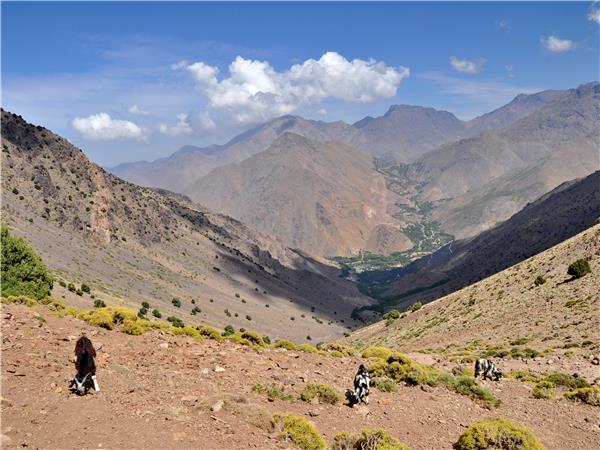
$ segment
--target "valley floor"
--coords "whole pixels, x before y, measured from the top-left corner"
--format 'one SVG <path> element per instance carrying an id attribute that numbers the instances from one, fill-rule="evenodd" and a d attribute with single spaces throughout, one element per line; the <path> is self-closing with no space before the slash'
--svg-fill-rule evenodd
<path id="1" fill-rule="evenodd" d="M 441 388 L 398 386 L 398 392 L 388 393 L 373 389 L 369 406 L 354 407 L 278 400 L 270 401 L 263 395 L 251 391 L 252 384 L 281 383 L 296 399 L 307 382 L 326 383 L 342 393 L 350 384 L 361 358 L 337 358 L 280 349 L 267 349 L 261 352 L 231 342 L 197 341 L 192 338 L 157 332 L 134 336 L 93 327 L 73 317 L 58 318 L 45 307 L 28 308 L 21 305 L 2 305 L 2 448 L 193 448 L 211 449 L 264 448 L 286 448 L 293 445 L 281 441 L 277 432 L 269 429 L 271 415 L 276 412 L 292 412 L 309 418 L 329 443 L 338 431 L 357 432 L 364 428 L 383 428 L 413 449 L 449 449 L 470 422 L 483 417 L 505 417 L 532 430 L 548 449 L 600 449 L 600 408 L 562 399 L 544 400 L 531 398 L 530 386 L 516 381 L 483 382 L 503 404 L 494 410 L 488 410 L 468 398 Z M 84 331 L 98 348 L 98 380 L 102 391 L 81 397 L 69 393 L 68 384 L 74 374 L 73 353 L 76 337 Z M 420 355 L 438 365 L 431 355 Z"/>

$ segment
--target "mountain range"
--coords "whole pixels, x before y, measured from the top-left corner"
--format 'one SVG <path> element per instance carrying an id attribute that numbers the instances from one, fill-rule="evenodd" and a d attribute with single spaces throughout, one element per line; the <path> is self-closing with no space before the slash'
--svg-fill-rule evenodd
<path id="1" fill-rule="evenodd" d="M 184 149 L 168 158 L 143 165 L 126 166 L 137 174 L 130 180 L 144 183 L 144 172 L 166 187 L 178 190 L 212 210 L 229 215 L 262 231 L 279 237 L 286 245 L 322 256 L 351 258 L 345 261 L 352 267 L 375 268 L 403 264 L 442 245 L 450 239 L 471 237 L 507 219 L 526 205 L 563 182 L 588 175 L 600 167 L 597 123 L 600 116 L 600 83 L 589 83 L 574 89 L 520 95 L 503 107 L 467 122 L 461 121 L 450 113 L 429 108 L 401 105 L 392 106 L 384 116 L 364 119 L 354 124 L 317 122 L 291 116 L 282 117 L 238 136 L 223 147 L 204 149 Z M 112 170 L 126 179 L 130 174 L 121 166 Z M 364 253 L 371 255 L 372 264 L 364 264 Z M 170 178 L 177 180 L 177 186 L 171 185 Z M 155 169 L 145 172 L 146 165 Z"/>
<path id="2" fill-rule="evenodd" d="M 114 306 L 122 305 L 138 308 L 144 300 L 167 316 L 179 317 L 186 323 L 244 326 L 261 329 L 265 333 L 298 340 L 331 338 L 344 332 L 351 323 L 350 314 L 353 308 L 370 304 L 373 300 L 359 293 L 355 285 L 340 276 L 340 270 L 323 260 L 284 246 L 281 242 L 224 215 L 212 213 L 182 195 L 163 190 L 139 187 L 116 177 L 89 161 L 83 152 L 61 137 L 42 127 L 29 124 L 19 116 L 2 110 L 2 220 L 14 234 L 25 238 L 44 259 L 58 279 L 68 283 L 90 285 L 95 298 L 80 297 L 57 284 L 53 293 L 72 306 L 92 306 L 97 299 Z M 176 306 L 172 299 L 179 299 L 182 306 Z M 290 325 L 281 327 L 283 320 Z"/>

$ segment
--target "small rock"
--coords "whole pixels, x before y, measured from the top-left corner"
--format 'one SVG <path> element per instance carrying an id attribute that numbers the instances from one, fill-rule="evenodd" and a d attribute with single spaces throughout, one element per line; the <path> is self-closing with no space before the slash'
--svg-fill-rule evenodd
<path id="1" fill-rule="evenodd" d="M 209 370 L 208 368 L 204 368 L 201 370 L 201 374 L 203 375 L 207 375 L 209 374 Z"/>
<path id="2" fill-rule="evenodd" d="M 366 416 L 371 413 L 367 406 L 363 405 L 359 405 L 352 409 L 356 412 L 355 413 L 359 414 L 363 416 Z"/>
<path id="3" fill-rule="evenodd" d="M 316 417 L 320 415 L 320 411 L 315 409 L 316 410 L 312 410 L 308 412 L 309 416 L 314 417 Z"/>
<path id="4" fill-rule="evenodd" d="M 64 336 L 63 341 L 67 341 L 69 342 L 74 340 L 77 338 L 74 336 L 70 335 L 65 337 Z"/>
<path id="5" fill-rule="evenodd" d="M 159 344 L 159 348 L 163 349 L 167 349 L 169 348 L 169 344 L 166 342 L 164 342 Z"/>
<path id="6" fill-rule="evenodd" d="M 554 360 L 550 359 L 545 362 L 547 363 L 545 364 L 550 365 L 554 363 Z"/>
<path id="7" fill-rule="evenodd" d="M 190 406 L 191 406 L 198 401 L 198 397 L 191 395 L 187 396 L 185 396 L 181 398 L 181 400 L 185 405 Z"/>
<path id="8" fill-rule="evenodd" d="M 420 388 L 422 391 L 427 392 L 433 392 L 433 388 L 431 386 L 427 385 L 421 385 Z"/>
<path id="9" fill-rule="evenodd" d="M 211 411 L 213 412 L 217 412 L 221 410 L 223 408 L 224 404 L 223 400 L 220 400 L 211 406 Z"/>
<path id="10" fill-rule="evenodd" d="M 596 357 L 595 357 L 591 359 L 591 364 L 594 365 L 600 365 L 600 358 Z"/>
<path id="11" fill-rule="evenodd" d="M 222 367 L 217 365 L 216 367 L 215 365 L 214 372 L 219 373 L 225 372 L 225 368 Z"/>

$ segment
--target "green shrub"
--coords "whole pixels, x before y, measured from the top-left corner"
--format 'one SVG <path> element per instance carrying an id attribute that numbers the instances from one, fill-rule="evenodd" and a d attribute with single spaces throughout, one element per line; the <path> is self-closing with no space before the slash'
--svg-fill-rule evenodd
<path id="1" fill-rule="evenodd" d="M 396 392 L 397 390 L 397 383 L 393 380 L 389 378 L 374 378 L 372 381 L 372 385 L 378 389 L 384 392 Z"/>
<path id="2" fill-rule="evenodd" d="M 79 289 L 78 290 L 77 288 L 76 293 L 78 296 L 82 296 L 83 295 L 83 291 Z"/>
<path id="3" fill-rule="evenodd" d="M 551 381 L 542 380 L 535 384 L 534 389 L 533 387 L 532 393 L 533 397 L 539 399 L 550 399 L 554 398 L 555 394 L 554 390 L 555 386 Z"/>
<path id="4" fill-rule="evenodd" d="M 269 385 L 265 385 L 257 383 L 252 386 L 252 391 L 264 394 L 270 399 L 278 399 L 288 401 L 293 399 L 292 395 L 286 392 L 284 387 L 272 383 Z"/>
<path id="5" fill-rule="evenodd" d="M 154 309 L 152 312 L 153 316 L 157 318 L 161 318 L 162 316 L 162 314 L 158 309 Z"/>
<path id="6" fill-rule="evenodd" d="M 556 386 L 560 386 L 565 387 L 570 389 L 574 389 L 590 387 L 592 385 L 584 378 L 580 377 L 576 377 L 572 375 L 556 372 L 558 373 L 553 373 L 545 377 L 544 380 L 550 382 Z"/>
<path id="7" fill-rule="evenodd" d="M 454 450 L 477 450 L 491 448 L 502 450 L 544 450 L 543 446 L 532 432 L 508 420 L 495 418 L 497 419 L 484 419 L 473 422 L 460 436 L 458 440 L 454 445 Z"/>
<path id="8" fill-rule="evenodd" d="M 313 423 L 303 417 L 291 414 L 276 414 L 273 418 L 274 427 L 281 426 L 280 439 L 287 441 L 291 441 L 300 448 L 306 450 L 326 450 L 326 443 L 315 427 Z"/>
<path id="9" fill-rule="evenodd" d="M 534 282 L 535 286 L 539 286 L 545 284 L 546 282 L 546 280 L 543 275 L 538 275 L 535 280 Z"/>
<path id="10" fill-rule="evenodd" d="M 299 344 L 296 348 L 296 350 L 308 353 L 317 353 L 318 351 L 319 350 L 315 347 L 307 343 L 302 343 L 304 344 Z"/>
<path id="11" fill-rule="evenodd" d="M 422 302 L 416 302 L 410 307 L 410 311 L 413 312 L 417 311 L 423 307 Z"/>
<path id="12" fill-rule="evenodd" d="M 534 384 L 540 381 L 544 378 L 544 375 L 539 373 L 527 370 L 514 370 L 516 371 L 511 371 L 506 374 L 506 377 L 513 380 L 531 384 Z"/>
<path id="13" fill-rule="evenodd" d="M 362 353 L 362 358 L 371 358 L 388 359 L 392 355 L 392 351 L 386 347 L 380 346 L 372 346 L 366 348 Z"/>
<path id="14" fill-rule="evenodd" d="M 222 334 L 222 336 L 226 337 L 234 334 L 235 332 L 235 330 L 233 326 L 231 325 L 226 325 Z"/>
<path id="15" fill-rule="evenodd" d="M 296 346 L 295 345 L 292 341 L 284 339 L 279 339 L 275 341 L 274 347 L 277 348 L 284 348 L 287 350 L 295 350 Z"/>
<path id="16" fill-rule="evenodd" d="M 584 259 L 579 259 L 569 265 L 567 273 L 576 279 L 582 277 L 587 274 L 591 272 L 591 268 L 589 262 Z"/>
<path id="17" fill-rule="evenodd" d="M 397 439 L 382 429 L 370 430 L 372 429 L 364 429 L 360 434 L 354 435 L 347 432 L 340 432 L 335 435 L 331 449 L 334 450 L 409 450 L 409 448 Z"/>
<path id="18" fill-rule="evenodd" d="M 306 402 L 310 402 L 314 399 L 317 399 L 319 403 L 336 404 L 341 401 L 341 396 L 331 387 L 327 385 L 323 384 L 312 383 L 308 383 L 305 387 L 300 396 L 301 400 Z"/>
<path id="19" fill-rule="evenodd" d="M 578 400 L 584 403 L 588 404 L 592 406 L 600 406 L 600 388 L 597 386 L 593 386 L 589 387 L 585 387 L 573 390 L 565 393 L 564 395 L 567 399 L 572 400 Z"/>
<path id="20" fill-rule="evenodd" d="M 333 352 L 337 352 L 342 354 L 342 356 L 350 357 L 355 355 L 356 351 L 354 348 L 337 343 L 326 343 L 321 346 L 320 349 L 333 353 Z"/>
<path id="21" fill-rule="evenodd" d="M 148 310 L 150 309 L 150 304 L 146 301 L 145 301 L 141 303 L 142 307 Z"/>
<path id="22" fill-rule="evenodd" d="M 94 307 L 97 308 L 101 308 L 106 307 L 106 306 L 105 302 L 99 299 L 96 299 L 94 302 Z"/>
<path id="23" fill-rule="evenodd" d="M 382 315 L 382 318 L 385 320 L 389 320 L 393 321 L 399 318 L 400 318 L 401 314 L 398 310 L 394 309 L 391 310 Z"/>
<path id="24" fill-rule="evenodd" d="M 58 282 L 61 287 L 65 288 L 67 287 L 67 283 L 64 280 L 60 279 L 59 278 Z"/>
<path id="25" fill-rule="evenodd" d="M 145 317 L 147 314 L 148 310 L 145 308 L 143 307 L 139 309 L 138 316 L 140 316 Z"/>
<path id="26" fill-rule="evenodd" d="M 185 326 L 183 321 L 179 318 L 174 316 L 171 316 L 167 317 L 167 319 L 168 323 L 169 322 L 175 327 L 183 328 Z"/>
<path id="27" fill-rule="evenodd" d="M 80 289 L 83 292 L 89 294 L 91 293 L 91 289 L 88 284 L 82 283 Z"/>
<path id="28" fill-rule="evenodd" d="M 67 289 L 71 292 L 75 292 L 76 290 L 75 285 L 72 283 L 68 283 Z"/>
<path id="29" fill-rule="evenodd" d="M 241 338 L 248 340 L 251 344 L 262 346 L 260 347 L 265 346 L 265 343 L 261 335 L 255 332 L 251 331 L 245 331 L 241 333 Z"/>
<path id="30" fill-rule="evenodd" d="M 463 395 L 469 396 L 474 399 L 483 401 L 488 406 L 499 406 L 501 402 L 493 396 L 491 392 L 484 387 L 478 384 L 473 378 L 465 376 L 458 376 L 451 384 L 452 390 Z"/>
<path id="31" fill-rule="evenodd" d="M 173 298 L 172 300 L 172 304 L 176 307 L 181 307 L 181 300 L 178 298 Z"/>
<path id="32" fill-rule="evenodd" d="M 0 260 L 1 272 L 0 284 L 2 297 L 24 295 L 39 300 L 50 295 L 53 285 L 53 279 L 42 260 L 29 246 L 24 239 L 11 235 L 6 227 L 1 226 L 1 258 Z"/>
<path id="33" fill-rule="evenodd" d="M 196 328 L 200 335 L 204 337 L 218 341 L 221 341 L 222 339 L 221 333 L 215 328 L 207 326 L 200 326 Z"/>

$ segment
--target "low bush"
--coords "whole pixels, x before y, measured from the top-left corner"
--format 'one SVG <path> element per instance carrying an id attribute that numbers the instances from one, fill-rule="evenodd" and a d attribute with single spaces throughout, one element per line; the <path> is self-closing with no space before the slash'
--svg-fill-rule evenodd
<path id="1" fill-rule="evenodd" d="M 211 339 L 219 341 L 223 340 L 222 339 L 221 333 L 215 328 L 208 326 L 200 326 L 195 329 L 199 332 L 201 336 Z"/>
<path id="2" fill-rule="evenodd" d="M 600 388 L 597 386 L 593 386 L 589 387 L 585 387 L 573 390 L 565 393 L 564 395 L 566 399 L 573 400 L 577 400 L 592 406 L 600 406 Z"/>
<path id="3" fill-rule="evenodd" d="M 393 380 L 389 378 L 373 378 L 371 385 L 384 392 L 396 392 L 397 390 L 397 383 Z"/>
<path id="4" fill-rule="evenodd" d="M 546 376 L 543 380 L 550 382 L 556 386 L 561 386 L 570 389 L 574 389 L 590 387 L 592 385 L 584 378 L 580 377 L 576 377 L 568 374 L 556 372 Z"/>
<path id="5" fill-rule="evenodd" d="M 383 429 L 365 429 L 359 434 L 351 434 L 347 432 L 340 432 L 335 435 L 331 449 L 334 450 L 409 450 L 409 448 L 397 439 L 389 434 Z"/>
<path id="6" fill-rule="evenodd" d="M 91 293 L 91 289 L 88 284 L 82 283 L 80 289 L 83 292 L 89 294 Z"/>
<path id="7" fill-rule="evenodd" d="M 539 399 L 551 399 L 555 397 L 555 384 L 549 381 L 543 380 L 535 384 L 534 389 L 533 387 L 532 393 L 533 397 Z"/>
<path id="8" fill-rule="evenodd" d="M 415 302 L 410 308 L 410 312 L 414 312 L 419 310 L 421 309 L 423 305 L 422 302 Z"/>
<path id="9" fill-rule="evenodd" d="M 141 303 L 142 307 L 148 310 L 150 309 L 150 304 L 146 301 L 145 301 Z"/>
<path id="10" fill-rule="evenodd" d="M 543 446 L 532 432 L 508 420 L 495 418 L 497 419 L 485 419 L 476 421 L 469 425 L 465 431 L 460 436 L 458 440 L 454 445 L 454 450 L 477 450 L 491 448 L 502 450 L 544 450 Z"/>
<path id="11" fill-rule="evenodd" d="M 273 423 L 275 427 L 281 427 L 280 438 L 283 440 L 292 442 L 298 447 L 304 450 L 326 450 L 326 442 L 317 430 L 312 422 L 301 416 L 290 414 L 276 414 L 273 418 Z"/>
<path id="12" fill-rule="evenodd" d="M 295 350 L 296 348 L 295 344 L 292 341 L 284 339 L 279 339 L 275 341 L 274 346 L 276 348 L 283 348 L 287 350 Z"/>
<path id="13" fill-rule="evenodd" d="M 222 334 L 221 335 L 225 337 L 232 335 L 235 333 L 235 330 L 233 326 L 231 325 L 226 325 Z"/>
<path id="14" fill-rule="evenodd" d="M 315 347 L 307 343 L 302 343 L 304 344 L 299 344 L 296 348 L 296 350 L 308 353 L 318 353 L 318 349 Z"/>
<path id="15" fill-rule="evenodd" d="M 372 346 L 366 348 L 362 353 L 362 358 L 374 358 L 385 359 L 389 358 L 392 354 L 391 350 L 385 347 L 381 346 Z"/>
<path id="16" fill-rule="evenodd" d="M 162 314 L 158 309 L 154 309 L 152 312 L 153 316 L 157 318 L 161 318 L 162 316 Z"/>
<path id="17" fill-rule="evenodd" d="M 326 343 L 316 347 L 320 349 L 331 353 L 333 352 L 337 352 L 346 357 L 346 356 L 350 357 L 355 355 L 356 351 L 354 348 L 337 343 Z"/>
<path id="18" fill-rule="evenodd" d="M 174 327 L 183 328 L 185 325 L 183 321 L 179 318 L 175 316 L 169 316 L 168 318 L 167 316 L 167 321 L 171 323 Z"/>
<path id="19" fill-rule="evenodd" d="M 293 399 L 292 395 L 286 392 L 284 386 L 280 386 L 273 383 L 269 385 L 265 385 L 257 383 L 252 386 L 252 391 L 260 393 L 266 395 L 270 399 L 278 399 L 282 400 L 289 401 Z"/>
<path id="20" fill-rule="evenodd" d="M 534 282 L 535 286 L 539 286 L 545 284 L 546 282 L 546 280 L 543 275 L 538 275 L 535 280 Z"/>
<path id="21" fill-rule="evenodd" d="M 11 235 L 6 227 L 2 226 L 0 230 L 1 247 L 0 266 L 0 295 L 4 297 L 24 295 L 35 300 L 39 300 L 50 295 L 53 285 L 53 279 L 42 260 L 31 248 L 24 239 Z"/>
<path id="22" fill-rule="evenodd" d="M 580 278 L 587 274 L 591 272 L 591 267 L 588 261 L 584 259 L 579 259 L 569 265 L 567 273 L 569 275 L 576 279 Z"/>
<path id="23" fill-rule="evenodd" d="M 180 299 L 175 297 L 175 298 L 172 299 L 171 303 L 176 307 L 181 307 L 181 301 Z"/>
<path id="24" fill-rule="evenodd" d="M 306 402 L 310 402 L 315 399 L 317 399 L 319 403 L 336 404 L 340 402 L 342 398 L 333 388 L 327 385 L 323 384 L 312 383 L 308 383 L 305 387 L 300 396 L 301 400 Z"/>
<path id="25" fill-rule="evenodd" d="M 266 345 L 261 335 L 255 332 L 251 331 L 245 331 L 241 333 L 241 338 L 246 340 L 255 345 L 258 345 L 262 347 Z"/>

